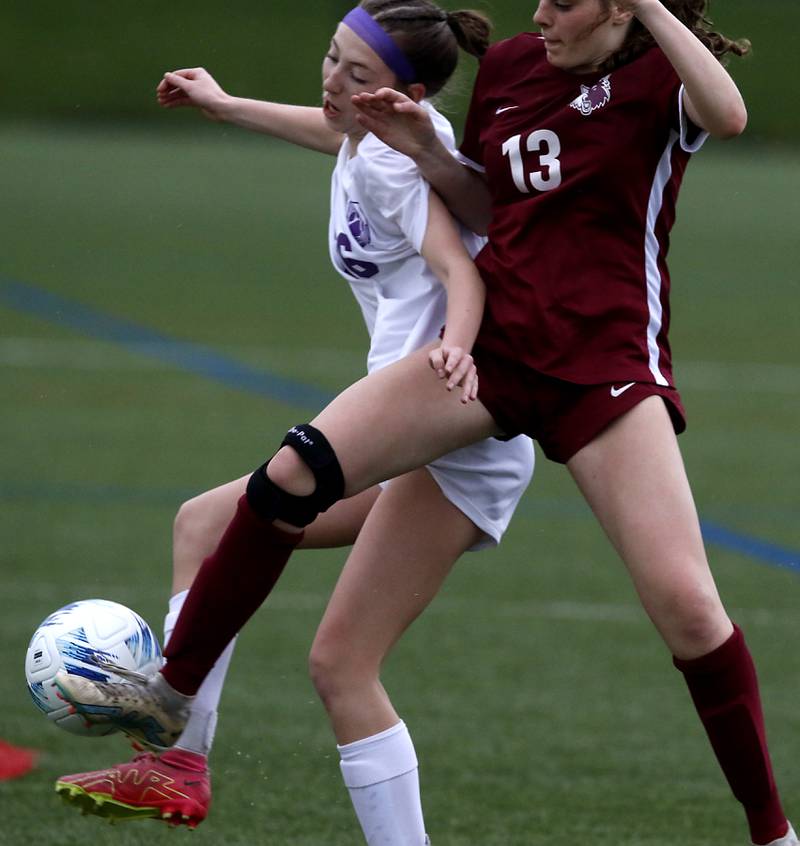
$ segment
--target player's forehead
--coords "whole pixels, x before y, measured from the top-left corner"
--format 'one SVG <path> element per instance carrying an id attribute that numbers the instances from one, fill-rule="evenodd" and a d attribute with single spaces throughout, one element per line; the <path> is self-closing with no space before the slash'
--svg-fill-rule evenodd
<path id="1" fill-rule="evenodd" d="M 610 4 L 610 0 L 565 0 L 564 6 L 568 6 L 570 9 L 588 13 L 596 12 L 599 13 L 605 11 Z M 545 7 L 551 10 L 558 5 L 556 0 L 540 0 L 535 5 L 534 12 L 541 7 Z"/>
<path id="2" fill-rule="evenodd" d="M 332 44 L 339 53 L 339 59 L 353 64 L 357 64 L 377 72 L 387 69 L 385 63 L 372 49 L 369 45 L 344 23 L 340 21 L 332 38 Z"/>

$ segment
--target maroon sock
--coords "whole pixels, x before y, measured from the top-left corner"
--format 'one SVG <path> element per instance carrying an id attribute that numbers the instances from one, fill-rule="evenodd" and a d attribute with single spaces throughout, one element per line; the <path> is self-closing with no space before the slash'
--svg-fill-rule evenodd
<path id="1" fill-rule="evenodd" d="M 788 827 L 774 780 L 768 750 L 755 668 L 741 630 L 734 624 L 734 632 L 728 640 L 709 654 L 692 660 L 673 659 L 675 665 L 684 675 L 696 708 L 705 728 L 716 756 L 734 794 L 744 807 L 753 843 L 766 844 L 785 835 Z"/>
<path id="2" fill-rule="evenodd" d="M 302 532 L 295 534 L 282 531 L 256 515 L 244 494 L 238 501 L 237 510 L 214 553 L 204 560 L 187 596 L 164 653 L 167 662 L 161 672 L 173 688 L 186 695 L 194 695 L 227 645 L 264 601 L 277 581 L 290 555 L 303 536 Z"/>

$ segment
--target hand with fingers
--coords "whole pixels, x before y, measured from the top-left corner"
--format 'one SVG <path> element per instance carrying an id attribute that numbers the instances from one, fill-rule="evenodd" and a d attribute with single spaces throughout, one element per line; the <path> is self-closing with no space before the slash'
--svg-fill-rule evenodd
<path id="1" fill-rule="evenodd" d="M 429 352 L 429 362 L 431 367 L 440 379 L 447 379 L 446 387 L 449 392 L 459 385 L 462 389 L 461 402 L 465 404 L 476 399 L 478 394 L 478 378 L 477 371 L 472 355 L 466 352 L 462 347 L 449 345 L 444 342 Z"/>
<path id="2" fill-rule="evenodd" d="M 156 90 L 158 102 L 163 108 L 175 108 L 185 106 L 192 106 L 198 108 L 208 117 L 213 120 L 221 120 L 221 110 L 225 102 L 231 98 L 204 68 L 190 68 L 165 73 Z"/>
<path id="3" fill-rule="evenodd" d="M 357 110 L 357 119 L 359 123 L 385 143 L 397 150 L 413 158 L 420 152 L 434 145 L 437 138 L 430 116 L 424 108 L 406 95 L 391 88 L 382 88 L 373 93 L 361 93 L 353 96 L 352 101 Z"/>

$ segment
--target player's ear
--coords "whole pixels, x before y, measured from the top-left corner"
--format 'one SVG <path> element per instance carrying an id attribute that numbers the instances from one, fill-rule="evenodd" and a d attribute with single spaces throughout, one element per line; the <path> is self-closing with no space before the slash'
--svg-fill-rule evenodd
<path id="1" fill-rule="evenodd" d="M 611 13 L 612 23 L 615 25 L 627 25 L 632 19 L 634 14 L 633 11 L 627 9 L 623 9 L 616 3 L 611 3 Z"/>
<path id="2" fill-rule="evenodd" d="M 407 86 L 407 95 L 415 102 L 419 102 L 425 97 L 426 91 L 426 86 L 422 83 L 413 83 Z"/>

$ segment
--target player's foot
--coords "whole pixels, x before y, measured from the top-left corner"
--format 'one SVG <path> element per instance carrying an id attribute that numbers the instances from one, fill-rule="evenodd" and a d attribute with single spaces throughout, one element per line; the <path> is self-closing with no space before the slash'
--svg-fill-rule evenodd
<path id="1" fill-rule="evenodd" d="M 772 841 L 765 846 L 798 846 L 800 842 L 790 823 L 789 825 L 788 832 L 782 837 Z"/>
<path id="2" fill-rule="evenodd" d="M 106 818 L 111 822 L 150 818 L 164 821 L 173 826 L 184 824 L 194 829 L 207 815 L 211 800 L 210 782 L 205 756 L 178 748 L 169 750 L 160 756 L 147 752 L 138 755 L 129 763 L 98 771 L 63 776 L 55 783 L 55 790 L 66 803 L 76 807 L 85 814 L 92 814 Z"/>
<path id="3" fill-rule="evenodd" d="M 36 751 L 15 746 L 0 739 L 0 781 L 19 777 L 27 773 L 35 766 L 37 755 Z"/>
<path id="4" fill-rule="evenodd" d="M 159 672 L 149 677 L 126 673 L 131 681 L 122 683 L 95 681 L 81 676 L 59 671 L 54 680 L 58 689 L 65 699 L 84 717 L 92 723 L 110 723 L 138 742 L 152 749 L 163 750 L 173 745 L 186 725 L 193 697 L 183 695 L 172 688 Z"/>

